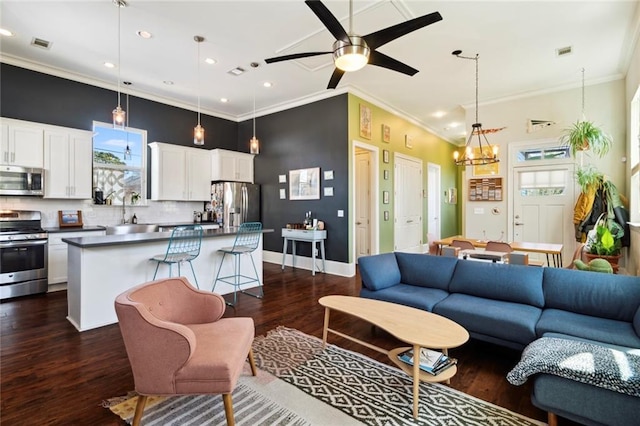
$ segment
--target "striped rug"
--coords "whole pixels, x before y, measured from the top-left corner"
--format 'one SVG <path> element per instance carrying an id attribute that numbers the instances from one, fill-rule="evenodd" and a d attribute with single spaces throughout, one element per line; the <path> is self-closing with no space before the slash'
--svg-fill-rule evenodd
<path id="1" fill-rule="evenodd" d="M 439 384 L 421 384 L 419 419 L 412 417 L 412 382 L 410 377 L 400 370 L 359 354 L 329 344 L 324 351 L 320 339 L 289 328 L 280 327 L 254 340 L 253 349 L 259 371 L 257 377 L 251 376 L 248 363 L 233 394 L 236 425 L 241 426 L 301 425 L 324 426 L 394 426 L 429 425 L 455 426 L 486 425 L 513 426 L 537 426 L 545 424 Z M 216 395 L 162 398 L 149 398 L 141 424 L 145 426 L 205 426 L 226 424 L 222 397 Z M 137 400 L 135 396 L 109 400 L 109 409 L 130 424 Z"/>

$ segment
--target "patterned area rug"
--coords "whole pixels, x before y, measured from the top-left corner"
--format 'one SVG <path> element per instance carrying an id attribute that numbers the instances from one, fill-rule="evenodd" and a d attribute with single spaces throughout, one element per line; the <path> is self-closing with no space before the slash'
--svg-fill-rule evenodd
<path id="1" fill-rule="evenodd" d="M 474 425 L 525 426 L 544 424 L 475 398 L 440 384 L 420 384 L 419 419 L 412 417 L 412 382 L 410 377 L 398 369 L 378 362 L 362 355 L 329 344 L 323 352 L 321 340 L 293 329 L 279 327 L 255 339 L 253 347 L 259 373 L 257 377 L 251 376 L 247 365 L 233 394 L 236 424 L 240 426 L 259 425 L 316 425 L 320 426 L 375 425 L 423 425 L 470 426 Z M 149 398 L 142 421 L 142 426 L 189 425 L 226 425 L 221 395 L 207 396 L 185 396 L 169 398 Z M 130 424 L 136 404 L 136 395 L 105 401 L 105 406 Z"/>

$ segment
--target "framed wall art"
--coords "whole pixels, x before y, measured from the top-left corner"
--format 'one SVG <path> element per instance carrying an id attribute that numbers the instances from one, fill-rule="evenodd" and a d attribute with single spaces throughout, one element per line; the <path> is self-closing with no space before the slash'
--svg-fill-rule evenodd
<path id="1" fill-rule="evenodd" d="M 360 136 L 367 139 L 371 139 L 372 124 L 372 120 L 371 109 L 367 106 L 360 104 Z"/>
<path id="2" fill-rule="evenodd" d="M 390 161 L 389 155 L 389 151 L 387 150 L 383 150 L 383 163 L 389 163 Z"/>
<path id="3" fill-rule="evenodd" d="M 383 204 L 389 204 L 389 191 L 383 191 Z"/>
<path id="4" fill-rule="evenodd" d="M 499 174 L 499 162 L 483 165 L 477 165 L 473 166 L 473 176 L 494 176 Z M 474 158 L 481 158 L 481 152 L 479 147 L 475 147 L 473 150 L 474 154 Z M 487 147 L 484 151 L 486 152 Z"/>
<path id="5" fill-rule="evenodd" d="M 290 200 L 305 200 L 320 199 L 320 167 L 312 168 L 293 170 L 289 171 L 289 196 Z"/>
<path id="6" fill-rule="evenodd" d="M 383 176 L 384 180 L 389 180 L 389 170 L 384 170 L 383 172 Z"/>
<path id="7" fill-rule="evenodd" d="M 386 143 L 390 143 L 391 136 L 390 133 L 391 131 L 390 126 L 383 124 L 382 125 L 382 141 Z"/>
<path id="8" fill-rule="evenodd" d="M 405 147 L 411 149 L 413 148 L 413 136 L 406 134 L 405 137 Z"/>

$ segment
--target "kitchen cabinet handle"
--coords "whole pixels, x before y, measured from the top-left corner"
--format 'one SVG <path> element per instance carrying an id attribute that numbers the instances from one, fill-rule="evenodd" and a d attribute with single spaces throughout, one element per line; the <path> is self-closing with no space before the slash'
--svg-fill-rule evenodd
<path id="1" fill-rule="evenodd" d="M 15 152 L 12 152 L 11 155 L 11 163 L 14 163 L 15 161 Z"/>
<path id="2" fill-rule="evenodd" d="M 3 159 L 5 163 L 8 162 L 8 152 L 6 151 L 5 150 Z"/>

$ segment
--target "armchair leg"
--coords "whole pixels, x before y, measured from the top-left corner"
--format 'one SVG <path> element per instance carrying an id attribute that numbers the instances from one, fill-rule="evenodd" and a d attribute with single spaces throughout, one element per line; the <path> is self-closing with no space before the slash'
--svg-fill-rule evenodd
<path id="1" fill-rule="evenodd" d="M 225 410 L 225 414 L 227 423 L 227 426 L 235 426 L 234 412 L 233 409 L 232 397 L 230 393 L 226 394 L 223 394 L 223 398 Z"/>
<path id="2" fill-rule="evenodd" d="M 548 425 L 551 426 L 557 426 L 558 424 L 558 419 L 556 414 L 551 412 L 548 412 Z"/>
<path id="3" fill-rule="evenodd" d="M 132 423 L 132 426 L 139 426 L 147 400 L 147 396 L 145 395 L 139 395 L 138 397 L 134 415 Z"/>
<path id="4" fill-rule="evenodd" d="M 248 353 L 248 357 L 252 373 L 253 376 L 256 376 L 257 374 L 256 368 L 253 351 L 252 352 L 252 348 L 250 348 Z"/>

